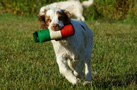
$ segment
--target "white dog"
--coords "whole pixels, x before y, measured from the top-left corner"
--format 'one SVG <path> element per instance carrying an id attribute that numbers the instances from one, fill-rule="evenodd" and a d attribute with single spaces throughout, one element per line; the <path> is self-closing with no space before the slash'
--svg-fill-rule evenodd
<path id="1" fill-rule="evenodd" d="M 89 84 L 91 81 L 91 73 L 90 68 L 91 58 L 91 54 L 93 43 L 93 33 L 85 23 L 81 21 L 73 19 L 70 19 L 70 14 L 68 11 L 57 8 L 52 8 L 54 9 L 45 10 L 45 11 L 41 13 L 40 11 L 39 15 L 39 19 L 42 29 L 49 29 L 50 31 L 51 32 L 59 30 L 61 30 L 65 25 L 72 24 L 73 27 L 75 31 L 75 34 L 72 36 L 58 40 L 53 40 L 51 41 L 53 45 L 56 56 L 56 60 L 58 64 L 60 73 L 65 76 L 65 77 L 68 81 L 74 85 L 80 82 L 80 76 L 82 79 L 83 75 L 82 71 L 85 65 L 85 74 L 86 80 L 84 83 L 84 85 Z"/>
<path id="2" fill-rule="evenodd" d="M 82 14 L 83 14 L 83 6 L 87 7 L 91 5 L 93 2 L 93 0 L 85 1 L 84 1 L 80 3 L 80 1 L 78 0 L 69 0 L 71 1 L 67 1 L 57 2 L 53 3 L 46 6 L 43 6 L 40 10 L 41 13 L 43 13 L 45 9 L 58 8 L 64 9 L 68 11 L 73 15 L 77 17 L 78 20 L 80 20 L 84 21 L 85 19 Z"/>

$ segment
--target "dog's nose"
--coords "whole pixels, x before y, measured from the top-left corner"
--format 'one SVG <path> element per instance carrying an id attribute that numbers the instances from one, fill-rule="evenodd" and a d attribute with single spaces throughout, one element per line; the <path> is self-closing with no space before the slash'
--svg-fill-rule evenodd
<path id="1" fill-rule="evenodd" d="M 59 25 L 60 24 L 53 24 L 52 26 L 54 30 L 58 29 Z"/>

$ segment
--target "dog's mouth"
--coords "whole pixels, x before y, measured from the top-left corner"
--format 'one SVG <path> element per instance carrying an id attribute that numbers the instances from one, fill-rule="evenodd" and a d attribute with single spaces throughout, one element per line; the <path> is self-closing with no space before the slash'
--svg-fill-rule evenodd
<path id="1" fill-rule="evenodd" d="M 59 31 L 63 28 L 61 27 L 53 29 L 55 31 Z"/>
<path id="2" fill-rule="evenodd" d="M 53 31 L 58 31 L 62 29 L 63 27 L 57 24 L 53 24 L 51 28 Z"/>

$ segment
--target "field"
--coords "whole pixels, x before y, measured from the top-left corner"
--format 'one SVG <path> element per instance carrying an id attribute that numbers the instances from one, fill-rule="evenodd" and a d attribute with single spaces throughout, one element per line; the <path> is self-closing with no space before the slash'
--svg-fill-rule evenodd
<path id="1" fill-rule="evenodd" d="M 94 23 L 90 21 L 86 21 L 86 24 L 93 30 L 94 34 L 94 44 L 91 63 L 92 79 L 92 86 L 83 86 L 82 84 L 84 80 L 76 86 L 74 87 L 59 73 L 58 66 L 55 59 L 55 55 L 50 41 L 43 43 L 35 43 L 32 36 L 33 32 L 39 29 L 39 25 L 37 17 L 21 17 L 4 14 L 5 15 L 0 15 L 0 72 L 0 90 L 21 90 L 19 89 L 27 90 L 51 90 L 55 89 L 56 90 L 64 89 L 70 90 L 74 89 L 76 90 L 107 89 L 112 89 L 116 90 L 119 89 L 136 90 L 137 84 L 137 25 L 133 24 L 111 23 Z"/>

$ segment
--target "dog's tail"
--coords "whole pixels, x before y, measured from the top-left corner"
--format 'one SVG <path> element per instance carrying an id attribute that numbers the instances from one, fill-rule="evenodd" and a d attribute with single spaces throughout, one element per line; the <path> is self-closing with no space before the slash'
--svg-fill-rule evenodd
<path id="1" fill-rule="evenodd" d="M 85 7 L 88 7 L 93 4 L 93 0 L 87 0 L 89 1 L 84 1 L 80 3 Z"/>

